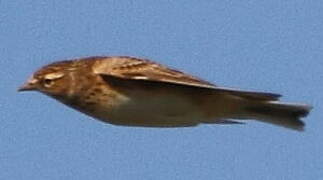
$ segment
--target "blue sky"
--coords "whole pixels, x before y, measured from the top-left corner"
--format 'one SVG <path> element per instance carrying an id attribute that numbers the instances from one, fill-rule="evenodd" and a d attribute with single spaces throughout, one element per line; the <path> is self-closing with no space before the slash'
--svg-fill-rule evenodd
<path id="1" fill-rule="evenodd" d="M 0 2 L 0 77 L 1 81 L 0 112 L 0 179 L 139 179 L 244 179 L 248 180 L 259 179 L 321 179 L 323 175 L 323 135 L 322 104 L 323 58 L 323 1 L 280 0 L 262 1 L 253 0 L 239 1 L 222 0 L 204 1 L 150 1 L 146 0 L 130 1 L 105 0 L 59 1 L 4 1 Z M 94 55 L 128 55 L 149 58 L 172 67 L 180 69 L 220 85 L 251 90 L 267 91 L 283 94 L 282 100 L 293 102 L 307 102 L 315 107 L 306 120 L 306 131 L 302 133 L 251 121 L 247 125 L 225 126 L 204 125 L 192 128 L 163 129 L 120 127 L 102 123 L 75 111 L 39 93 L 17 93 L 16 89 L 39 67 L 52 61 Z"/>

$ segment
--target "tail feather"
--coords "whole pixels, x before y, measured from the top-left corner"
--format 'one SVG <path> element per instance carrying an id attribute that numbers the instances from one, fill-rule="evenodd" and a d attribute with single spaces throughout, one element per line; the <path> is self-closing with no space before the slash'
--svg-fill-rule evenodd
<path id="1" fill-rule="evenodd" d="M 266 102 L 262 102 L 254 105 L 250 105 L 245 108 L 246 114 L 247 114 L 253 118 L 263 122 L 270 123 L 276 125 L 281 126 L 292 129 L 301 131 L 304 130 L 305 123 L 300 120 L 300 118 L 307 116 L 309 112 L 312 108 L 311 106 L 303 104 L 298 104 L 284 103 L 276 101 L 270 101 Z"/>

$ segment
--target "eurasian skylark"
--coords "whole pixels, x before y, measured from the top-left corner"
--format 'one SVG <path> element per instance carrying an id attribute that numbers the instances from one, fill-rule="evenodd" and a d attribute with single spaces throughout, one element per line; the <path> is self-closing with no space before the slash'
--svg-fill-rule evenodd
<path id="1" fill-rule="evenodd" d="M 18 91 L 24 91 L 35 90 L 47 95 L 77 110 L 104 122 L 117 125 L 151 127 L 182 127 L 195 126 L 202 123 L 213 124 L 224 124 L 239 123 L 233 119 L 253 119 L 297 130 L 303 130 L 304 124 L 300 119 L 309 113 L 311 106 L 305 104 L 285 103 L 279 101 L 280 95 L 271 93 L 255 92 L 220 87 L 195 77 L 148 60 L 130 57 L 122 56 L 118 57 L 94 57 L 56 62 L 48 65 L 35 72 L 32 76 Z"/>

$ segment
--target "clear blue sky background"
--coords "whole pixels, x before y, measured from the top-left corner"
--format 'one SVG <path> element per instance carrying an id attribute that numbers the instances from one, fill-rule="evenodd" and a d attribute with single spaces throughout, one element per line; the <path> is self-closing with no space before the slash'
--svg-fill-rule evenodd
<path id="1" fill-rule="evenodd" d="M 255 180 L 260 179 L 283 179 L 298 180 L 323 178 L 323 121 L 322 117 L 323 85 L 323 1 L 287 0 L 260 1 L 256 0 L 237 1 L 223 0 L 190 1 L 184 0 L 162 1 L 74 0 L 67 1 L 3 0 L 0 3 L 0 91 L 0 179 L 81 179 L 139 179 L 229 179 Z M 149 58 L 159 62 L 188 72 L 220 85 L 251 90 L 269 91 L 285 95 L 281 100 L 311 103 L 315 108 L 306 120 L 306 132 L 300 133 L 269 125 L 250 121 L 247 125 L 225 126 L 203 125 L 195 128 L 161 129 L 120 127 L 102 123 L 75 111 L 39 93 L 17 93 L 16 89 L 39 67 L 56 60 L 93 55 L 129 55 Z"/>

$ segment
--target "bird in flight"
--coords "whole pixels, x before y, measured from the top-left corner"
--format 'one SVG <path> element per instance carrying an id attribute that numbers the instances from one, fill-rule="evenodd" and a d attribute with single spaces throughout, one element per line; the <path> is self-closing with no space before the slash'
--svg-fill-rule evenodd
<path id="1" fill-rule="evenodd" d="M 236 89 L 221 87 L 180 71 L 172 69 L 149 60 L 124 56 L 118 56 L 106 57 L 100 56 L 61 61 L 47 65 L 37 70 L 23 86 L 18 91 L 38 91 L 55 99 L 64 104 L 101 121 L 115 125 L 147 127 L 190 127 L 202 124 L 234 124 L 241 123 L 241 120 L 247 120 L 251 119 L 300 131 L 304 129 L 304 123 L 300 120 L 310 112 L 311 106 L 305 104 L 287 103 L 279 101 L 280 94 L 247 91 Z"/>

